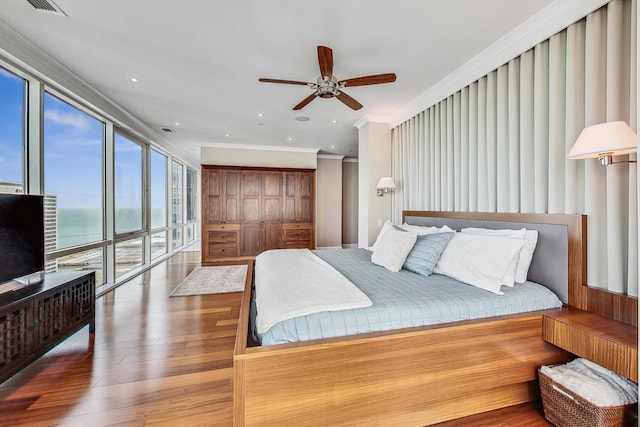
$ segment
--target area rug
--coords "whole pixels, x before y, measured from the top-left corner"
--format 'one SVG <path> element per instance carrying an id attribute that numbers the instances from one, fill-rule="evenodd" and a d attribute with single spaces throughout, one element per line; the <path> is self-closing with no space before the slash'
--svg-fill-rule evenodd
<path id="1" fill-rule="evenodd" d="M 197 267 L 170 293 L 169 297 L 197 295 L 237 292 L 243 292 L 247 269 L 247 265 L 233 265 L 231 266 Z"/>

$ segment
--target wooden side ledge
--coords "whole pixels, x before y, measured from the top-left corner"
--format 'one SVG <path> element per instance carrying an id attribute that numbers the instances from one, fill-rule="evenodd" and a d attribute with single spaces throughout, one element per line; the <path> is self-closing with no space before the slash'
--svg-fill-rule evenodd
<path id="1" fill-rule="evenodd" d="M 634 326 L 571 307 L 566 307 L 562 309 L 546 313 L 543 318 L 543 339 L 576 355 L 590 360 L 636 382 L 638 381 L 638 328 Z"/>

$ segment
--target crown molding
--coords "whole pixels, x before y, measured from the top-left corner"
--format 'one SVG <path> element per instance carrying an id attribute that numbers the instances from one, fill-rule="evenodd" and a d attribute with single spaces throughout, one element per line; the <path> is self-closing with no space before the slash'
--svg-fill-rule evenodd
<path id="1" fill-rule="evenodd" d="M 322 154 L 318 154 L 317 158 L 320 159 L 340 160 L 344 159 L 345 156 L 343 155 Z"/>
<path id="2" fill-rule="evenodd" d="M 218 143 L 203 143 L 200 150 L 205 150 L 208 148 L 239 149 L 246 150 L 274 151 L 289 152 L 317 153 L 320 150 L 316 148 L 307 148 L 284 146 L 267 146 L 244 144 Z"/>
<path id="3" fill-rule="evenodd" d="M 352 125 L 358 129 L 359 129 L 363 126 L 368 123 L 381 123 L 390 124 L 390 119 L 389 117 L 379 116 L 368 115 L 361 118 Z"/>

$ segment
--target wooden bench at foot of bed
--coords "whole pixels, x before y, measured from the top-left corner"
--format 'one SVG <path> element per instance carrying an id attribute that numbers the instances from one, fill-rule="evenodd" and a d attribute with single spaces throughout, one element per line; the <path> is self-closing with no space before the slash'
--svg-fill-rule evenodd
<path id="1" fill-rule="evenodd" d="M 542 313 L 526 315 L 412 330 L 393 334 L 369 334 L 361 338 L 344 340 L 321 340 L 323 342 L 246 348 L 234 357 L 234 426 L 272 425 L 384 425 L 420 426 L 453 419 L 538 399 L 537 368 L 545 364 L 554 364 L 569 360 L 568 354 L 542 340 Z"/>

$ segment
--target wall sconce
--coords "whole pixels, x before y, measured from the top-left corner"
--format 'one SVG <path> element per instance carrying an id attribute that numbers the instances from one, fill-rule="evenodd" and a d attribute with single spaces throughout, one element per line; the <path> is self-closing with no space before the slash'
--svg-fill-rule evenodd
<path id="1" fill-rule="evenodd" d="M 392 177 L 382 177 L 379 181 L 376 188 L 377 190 L 377 196 L 379 197 L 383 196 L 384 193 L 394 192 L 394 191 L 396 187 L 395 183 Z"/>
<path id="2" fill-rule="evenodd" d="M 602 166 L 606 166 L 613 163 L 613 155 L 620 155 L 632 153 L 637 151 L 637 137 L 635 132 L 623 121 L 617 121 L 598 124 L 584 128 L 566 157 L 573 160 L 591 158 L 598 158 Z"/>

